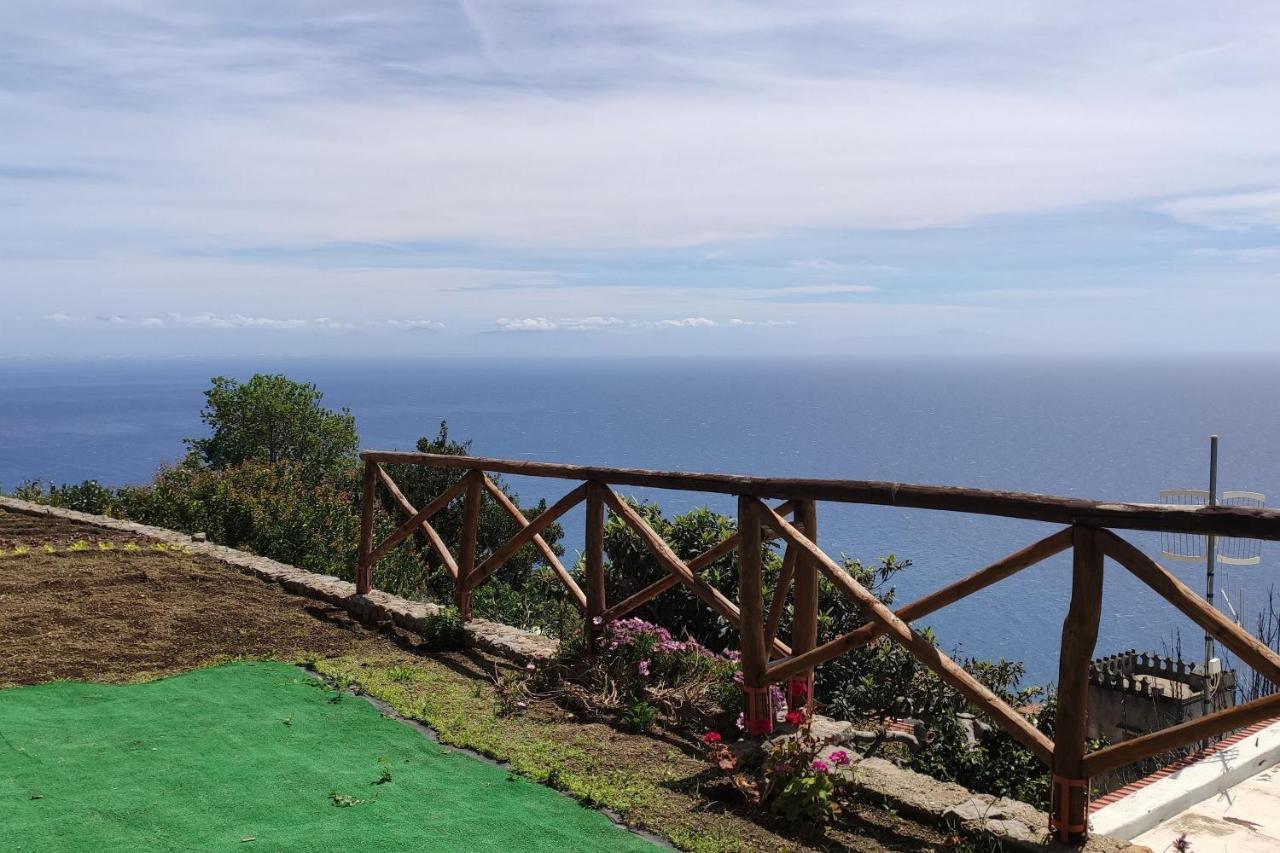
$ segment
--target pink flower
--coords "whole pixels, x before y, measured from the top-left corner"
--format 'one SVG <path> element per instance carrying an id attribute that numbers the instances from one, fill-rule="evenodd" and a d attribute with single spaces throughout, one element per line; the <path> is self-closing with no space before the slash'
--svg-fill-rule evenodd
<path id="1" fill-rule="evenodd" d="M 525 670 L 532 671 L 536 669 L 536 665 L 532 662 L 526 663 Z"/>
<path id="2" fill-rule="evenodd" d="M 645 677 L 650 676 L 651 660 L 645 659 L 637 662 L 637 670 L 640 676 Z"/>
<path id="3" fill-rule="evenodd" d="M 592 625 L 599 626 L 603 624 L 602 617 L 598 616 L 592 617 Z"/>
<path id="4" fill-rule="evenodd" d="M 848 753 L 844 750 L 835 750 L 830 753 L 829 757 L 832 762 L 839 766 L 845 766 L 849 765 L 851 760 Z"/>
<path id="5" fill-rule="evenodd" d="M 706 744 L 716 744 L 722 742 L 722 737 L 718 732 L 710 731 L 703 735 L 702 741 Z"/>
<path id="6" fill-rule="evenodd" d="M 812 770 L 818 773 L 828 773 L 829 767 L 826 762 L 821 759 L 814 759 L 810 766 Z"/>
<path id="7" fill-rule="evenodd" d="M 805 717 L 804 712 L 798 710 L 794 710 L 786 713 L 786 722 L 793 726 L 799 726 L 804 723 Z"/>
<path id="8" fill-rule="evenodd" d="M 735 722 L 736 727 L 741 731 L 745 731 L 746 727 L 745 722 L 745 716 L 743 712 L 740 712 Z"/>

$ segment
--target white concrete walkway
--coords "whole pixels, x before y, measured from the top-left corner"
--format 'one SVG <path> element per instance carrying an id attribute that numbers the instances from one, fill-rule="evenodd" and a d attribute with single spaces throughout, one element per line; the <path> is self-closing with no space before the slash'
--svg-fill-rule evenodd
<path id="1" fill-rule="evenodd" d="M 1259 853 L 1280 851 L 1280 767 L 1274 766 L 1225 791 L 1182 811 L 1132 840 L 1157 852 L 1176 849 L 1172 844 L 1184 833 L 1193 853 Z"/>

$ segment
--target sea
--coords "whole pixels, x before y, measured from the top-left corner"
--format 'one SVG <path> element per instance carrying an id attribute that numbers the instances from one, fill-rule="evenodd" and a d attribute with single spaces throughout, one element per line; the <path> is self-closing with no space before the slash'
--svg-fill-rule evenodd
<path id="1" fill-rule="evenodd" d="M 277 372 L 318 385 L 328 406 L 351 409 L 365 448 L 408 449 L 447 420 L 452 437 L 472 440 L 475 455 L 600 465 L 760 475 L 863 479 L 1024 491 L 1118 501 L 1156 501 L 1163 487 L 1207 487 L 1210 433 L 1220 434 L 1220 489 L 1254 490 L 1280 502 L 1280 360 L 1179 357 L 1141 359 L 873 358 L 416 359 L 280 358 L 0 361 L 0 488 L 11 489 L 24 480 L 137 484 L 184 453 L 183 439 L 206 433 L 199 416 L 211 376 Z M 891 554 L 913 564 L 893 580 L 903 604 L 1051 533 L 1053 525 L 948 512 L 824 503 L 819 506 L 820 538 L 829 553 L 872 562 Z M 1070 556 L 1063 554 L 924 619 L 950 654 L 1023 661 L 1030 685 L 1056 681 L 1058 648 L 1070 587 Z M 1134 648 L 1200 660 L 1201 631 L 1118 566 L 1108 562 L 1098 656 Z M 1263 542 L 1258 565 L 1219 567 L 1217 603 L 1251 630 L 1279 575 L 1280 546 Z M 693 493 L 626 489 L 675 513 L 701 505 L 732 513 L 732 497 Z M 523 500 L 556 499 L 574 484 L 545 479 L 509 478 Z M 1196 590 L 1204 586 L 1204 563 L 1164 562 Z M 582 547 L 581 508 L 564 519 L 569 557 Z M 1159 534 L 1125 533 L 1130 540 L 1157 558 L 1164 545 Z"/>

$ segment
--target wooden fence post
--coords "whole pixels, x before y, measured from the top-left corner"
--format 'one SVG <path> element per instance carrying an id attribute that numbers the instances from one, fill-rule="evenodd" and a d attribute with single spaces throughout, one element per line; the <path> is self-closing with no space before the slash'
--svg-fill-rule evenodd
<path id="1" fill-rule="evenodd" d="M 467 482 L 464 501 L 463 533 L 459 557 L 459 572 L 455 584 L 455 602 L 461 617 L 465 622 L 471 618 L 470 607 L 472 591 L 468 588 L 476 563 L 476 557 L 480 504 L 483 487 L 484 472 L 479 469 L 474 469 L 467 474 Z"/>
<path id="2" fill-rule="evenodd" d="M 376 495 L 377 463 L 366 461 L 363 478 L 360 537 L 358 559 L 355 580 L 357 594 L 364 595 L 372 590 L 372 545 L 374 514 Z"/>
<path id="3" fill-rule="evenodd" d="M 773 726 L 773 713 L 769 687 L 765 678 L 769 656 L 765 641 L 762 566 L 762 541 L 761 520 L 755 508 L 755 499 L 749 496 L 740 496 L 738 502 L 738 522 L 739 600 L 741 647 L 741 662 L 744 676 L 745 708 L 744 714 L 748 735 L 759 736 L 771 733 Z"/>
<path id="4" fill-rule="evenodd" d="M 1099 535 L 1095 529 L 1078 525 L 1073 528 L 1073 573 L 1071 601 L 1062 632 L 1051 782 L 1050 830 L 1064 843 L 1084 841 L 1088 836 L 1089 781 L 1084 775 L 1082 766 L 1086 747 L 1089 668 L 1094 653 L 1101 611 L 1104 558 Z"/>
<path id="5" fill-rule="evenodd" d="M 793 656 L 810 651 L 817 646 L 819 592 L 817 567 L 814 561 L 801 552 L 797 554 L 793 580 L 794 594 L 793 626 L 790 640 Z M 790 678 L 787 687 L 788 708 L 812 714 L 813 669 L 810 668 Z M 817 543 L 817 522 L 816 501 L 806 500 L 797 503 L 796 520 L 802 524 L 805 536 Z"/>
<path id="6" fill-rule="evenodd" d="M 597 482 L 588 482 L 587 487 L 585 527 L 585 563 L 586 579 L 585 638 L 588 644 L 588 655 L 594 658 L 598 638 L 604 629 L 603 618 L 607 606 L 604 567 L 604 539 L 605 511 L 603 491 L 607 486 Z"/>

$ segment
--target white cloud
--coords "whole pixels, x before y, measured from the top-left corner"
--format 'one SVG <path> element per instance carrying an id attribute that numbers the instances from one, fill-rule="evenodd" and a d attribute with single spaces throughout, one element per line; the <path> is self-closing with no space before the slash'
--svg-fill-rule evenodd
<path id="1" fill-rule="evenodd" d="M 326 317 L 308 318 L 282 318 L 206 312 L 193 314 L 171 313 L 160 316 L 133 317 L 121 314 L 89 318 L 59 312 L 45 316 L 46 320 L 57 323 L 91 323 L 142 328 L 199 328 L 221 330 L 255 329 L 289 331 L 328 331 L 351 330 L 358 328 L 383 328 L 415 331 L 444 329 L 444 323 L 430 320 L 403 320 L 345 321 Z"/>
<path id="2" fill-rule="evenodd" d="M 1273 228 L 1280 227 L 1280 188 L 1259 191 L 1185 198 L 1163 204 L 1158 209 L 1178 220 L 1190 224 L 1225 231 L 1246 231 L 1258 227 Z"/>
<path id="3" fill-rule="evenodd" d="M 496 323 L 501 331 L 520 332 L 581 331 L 659 329 L 700 329 L 755 326 L 768 327 L 793 325 L 793 321 L 731 319 L 723 321 L 700 316 L 657 320 L 641 319 L 624 320 L 614 317 L 570 317 L 553 319 L 545 317 L 499 318 Z"/>

